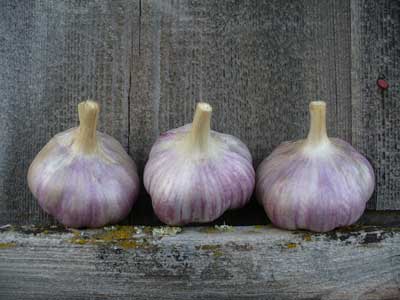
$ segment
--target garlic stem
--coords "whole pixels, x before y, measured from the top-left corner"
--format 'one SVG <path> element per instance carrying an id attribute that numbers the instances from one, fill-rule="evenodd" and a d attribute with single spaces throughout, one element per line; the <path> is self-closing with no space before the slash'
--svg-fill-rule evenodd
<path id="1" fill-rule="evenodd" d="M 201 151 L 207 151 L 209 142 L 210 130 L 210 124 L 212 108 L 209 104 L 201 102 L 197 104 L 197 105 L 193 121 L 191 130 L 186 139 L 188 145 L 191 150 L 195 148 Z"/>
<path id="2" fill-rule="evenodd" d="M 79 120 L 80 124 L 76 138 L 74 142 L 74 148 L 85 153 L 90 153 L 95 151 L 97 147 L 96 130 L 99 111 L 99 106 L 96 102 L 89 100 L 82 102 L 78 105 Z"/>
<path id="3" fill-rule="evenodd" d="M 310 114 L 310 129 L 307 138 L 306 143 L 310 145 L 315 145 L 329 141 L 327 134 L 326 125 L 326 103 L 323 101 L 312 101 L 309 106 Z"/>

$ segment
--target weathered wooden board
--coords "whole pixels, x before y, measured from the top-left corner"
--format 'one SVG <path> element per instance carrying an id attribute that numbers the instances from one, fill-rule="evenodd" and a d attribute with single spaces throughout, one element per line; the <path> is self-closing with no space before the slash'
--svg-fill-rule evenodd
<path id="1" fill-rule="evenodd" d="M 160 132 L 191 122 L 195 105 L 200 100 L 209 102 L 214 108 L 212 127 L 217 130 L 238 136 L 250 147 L 256 165 L 282 141 L 304 137 L 308 128 L 308 103 L 318 98 L 327 101 L 329 106 L 329 131 L 332 136 L 338 136 L 351 141 L 350 60 L 350 10 L 349 1 L 214 1 L 169 1 L 142 1 L 141 12 L 140 55 L 138 55 L 137 74 L 143 77 L 132 89 L 132 96 L 141 106 L 131 105 L 132 117 L 131 126 L 132 146 L 138 159 L 146 158 L 151 145 Z M 149 136 L 142 145 L 136 145 L 134 137 L 145 131 Z"/>
<path id="2" fill-rule="evenodd" d="M 112 135 L 128 149 L 128 102 L 131 49 L 133 35 L 132 23 L 139 16 L 130 1 L 26 1 L 2 0 L 0 12 L 0 129 L 0 223 L 46 223 L 54 221 L 42 212 L 28 190 L 26 182 L 26 175 L 28 167 L 33 158 L 52 136 L 59 132 L 77 125 L 77 103 L 88 98 L 96 99 L 101 103 L 100 130 Z"/>
<path id="3" fill-rule="evenodd" d="M 40 229 L 24 228 L 25 233 L 10 231 L 0 233 L 0 298 L 9 300 L 18 299 L 220 299 L 259 299 L 280 300 L 313 299 L 392 300 L 400 298 L 400 231 L 396 230 L 387 230 L 371 227 L 321 234 L 283 231 L 267 227 L 210 228 L 186 228 L 176 235 L 158 235 L 166 229 L 119 227 L 114 229 L 91 231 L 76 231 L 72 233 L 61 233 L 54 229 Z"/>
<path id="4" fill-rule="evenodd" d="M 400 209 L 400 105 L 399 97 L 400 77 L 400 11 L 400 2 L 395 0 L 376 1 L 370 0 L 356 0 L 351 2 L 352 28 L 352 96 L 353 142 L 357 148 L 363 151 L 373 163 L 376 169 L 377 183 L 375 196 L 370 202 L 370 207 L 379 210 L 391 210 Z M 376 82 L 380 74 L 384 75 L 389 83 L 389 89 L 383 93 L 378 88 Z"/>

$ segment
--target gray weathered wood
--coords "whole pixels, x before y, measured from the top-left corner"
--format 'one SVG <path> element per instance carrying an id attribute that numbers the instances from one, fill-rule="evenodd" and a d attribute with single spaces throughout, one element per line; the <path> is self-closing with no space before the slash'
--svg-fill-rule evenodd
<path id="1" fill-rule="evenodd" d="M 115 229 L 61 233 L 54 229 L 41 229 L 23 228 L 25 233 L 10 231 L 0 233 L 0 298 L 9 300 L 18 299 L 220 299 L 259 299 L 280 300 L 313 299 L 392 300 L 400 298 L 400 232 L 396 229 L 390 230 L 370 227 L 326 234 L 310 234 L 306 232 L 291 232 L 265 227 L 209 228 L 186 228 L 176 235 L 154 235 L 161 229 L 121 227 Z"/>
<path id="2" fill-rule="evenodd" d="M 26 177 L 28 166 L 38 152 L 52 136 L 61 131 L 77 125 L 77 103 L 88 98 L 99 100 L 102 109 L 98 129 L 114 136 L 128 149 L 128 98 L 132 33 L 132 22 L 137 18 L 130 1 L 32 1 L 3 0 L 0 4 L 0 54 L 0 141 L 0 223 L 46 223 L 54 221 L 41 211 L 27 188 Z"/>
<path id="3" fill-rule="evenodd" d="M 385 227 L 395 226 L 400 227 L 400 215 L 398 211 L 380 211 L 368 210 L 364 212 L 364 213 L 361 217 L 357 222 L 356 224 L 363 225 L 387 226 Z"/>
<path id="4" fill-rule="evenodd" d="M 133 145 L 139 159 L 147 156 L 150 146 L 160 132 L 191 122 L 195 104 L 200 100 L 209 102 L 214 108 L 212 123 L 214 129 L 238 136 L 250 147 L 256 165 L 280 143 L 289 139 L 298 139 L 304 137 L 308 128 L 308 102 L 317 99 L 327 100 L 329 107 L 329 131 L 332 136 L 337 136 L 351 140 L 350 63 L 350 7 L 348 1 L 203 1 L 151 1 L 142 1 L 141 14 L 141 54 L 138 58 L 138 74 L 143 77 L 138 85 L 132 89 L 133 97 L 138 96 L 142 107 L 131 106 L 133 110 L 132 119 L 144 117 L 137 116 L 138 112 L 146 114 L 146 118 L 138 125 L 139 121 L 132 123 L 131 136 L 145 131 L 149 136 L 143 145 Z"/>
<path id="5" fill-rule="evenodd" d="M 369 208 L 374 208 L 378 210 L 391 210 L 400 209 L 400 134 L 399 126 L 400 122 L 400 104 L 399 100 L 400 74 L 400 23 L 400 2 L 396 0 L 375 1 L 371 0 L 355 0 L 351 2 L 352 28 L 352 88 L 353 142 L 356 147 L 364 152 L 372 162 L 375 167 L 377 179 L 377 185 L 375 195 L 370 202 Z M 383 93 L 378 89 L 376 82 L 380 73 L 385 76 L 390 85 L 389 89 Z"/>

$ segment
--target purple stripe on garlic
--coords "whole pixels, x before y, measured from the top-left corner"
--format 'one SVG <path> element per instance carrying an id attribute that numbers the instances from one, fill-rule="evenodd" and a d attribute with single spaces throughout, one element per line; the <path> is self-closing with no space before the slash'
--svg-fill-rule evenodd
<path id="1" fill-rule="evenodd" d="M 54 136 L 35 158 L 28 171 L 28 182 L 30 189 L 44 210 L 66 226 L 78 228 L 83 227 L 99 227 L 111 223 L 115 223 L 127 216 L 137 198 L 140 184 L 135 164 L 117 140 L 105 134 L 96 131 L 99 108 L 98 103 L 91 101 L 86 101 L 79 104 L 78 108 L 80 123 L 80 127 L 70 129 Z"/>
<path id="2" fill-rule="evenodd" d="M 258 201 L 263 205 L 269 218 L 276 226 L 287 229 L 306 229 L 318 232 L 326 232 L 338 227 L 355 223 L 363 213 L 366 203 L 373 193 L 375 182 L 374 172 L 369 162 L 348 143 L 336 138 L 328 138 L 326 130 L 326 104 L 321 101 L 310 102 L 311 125 L 309 133 L 306 139 L 293 142 L 286 142 L 277 147 L 261 164 L 257 170 L 257 176 L 256 193 Z"/>
<path id="3" fill-rule="evenodd" d="M 144 173 L 144 185 L 151 197 L 154 210 L 161 221 L 170 225 L 179 225 L 191 223 L 200 223 L 213 221 L 223 214 L 228 209 L 240 208 L 249 201 L 255 184 L 255 173 L 253 168 L 251 155 L 247 147 L 238 139 L 230 135 L 218 133 L 210 129 L 210 122 L 212 109 L 210 105 L 205 103 L 198 103 L 194 118 L 193 123 L 165 132 L 160 136 L 152 147 Z"/>

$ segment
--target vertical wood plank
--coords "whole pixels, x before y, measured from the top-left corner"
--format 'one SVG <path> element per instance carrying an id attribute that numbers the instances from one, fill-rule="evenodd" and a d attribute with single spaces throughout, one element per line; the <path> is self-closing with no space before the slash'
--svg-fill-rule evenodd
<path id="1" fill-rule="evenodd" d="M 400 106 L 399 97 L 400 75 L 400 43 L 399 39 L 400 33 L 400 2 L 393 0 L 378 1 L 362 0 L 355 0 L 351 2 L 352 32 L 352 98 L 353 140 L 355 145 L 365 153 L 375 167 L 377 183 L 374 197 L 370 203 L 368 208 L 380 210 L 400 210 Z M 385 76 L 390 85 L 389 89 L 384 92 L 378 89 L 376 82 L 381 73 Z"/>
<path id="2" fill-rule="evenodd" d="M 329 130 L 332 136 L 338 136 L 351 141 L 350 77 L 350 26 L 349 1 L 300 1 L 292 2 L 270 1 L 145 1 L 142 13 L 142 33 L 141 38 L 142 54 L 150 56 L 143 59 L 148 63 L 146 79 L 151 83 L 142 83 L 143 90 L 135 96 L 150 99 L 141 112 L 152 111 L 150 136 L 150 140 L 137 151 L 139 157 L 147 152 L 148 142 L 153 141 L 160 132 L 191 122 L 195 103 L 200 100 L 209 101 L 214 108 L 212 128 L 237 136 L 247 143 L 254 157 L 256 166 L 279 143 L 289 139 L 297 139 L 305 136 L 308 126 L 308 101 L 322 99 L 329 103 Z"/>
<path id="3" fill-rule="evenodd" d="M 0 224 L 9 223 L 50 223 L 55 222 L 40 209 L 28 190 L 26 182 L 26 174 L 29 164 L 38 152 L 52 136 L 61 131 L 77 125 L 77 103 L 88 98 L 96 99 L 101 103 L 100 130 L 114 136 L 128 149 L 128 98 L 132 31 L 131 22 L 135 16 L 129 1 L 46 1 L 2 1 L 0 13 L 0 66 L 2 70 L 0 74 L 0 117 L 1 127 L 0 136 L 2 145 L 0 149 Z"/>
<path id="4" fill-rule="evenodd" d="M 135 33 L 135 37 L 132 48 L 132 63 L 130 102 L 130 153 L 142 170 L 148 154 L 155 139 L 159 134 L 158 128 L 160 91 L 160 60 L 159 51 L 160 47 L 159 40 L 161 10 L 160 8 L 162 1 L 147 1 L 137 0 L 138 21 L 133 26 Z"/>
<path id="5" fill-rule="evenodd" d="M 130 91 L 129 110 L 130 114 L 129 131 L 129 153 L 138 165 L 140 178 L 142 178 L 143 173 L 143 169 L 152 145 L 159 134 L 159 127 L 158 123 L 159 117 L 160 89 L 160 45 L 159 41 L 160 37 L 160 27 L 161 9 L 163 1 L 148 1 L 138 0 L 131 3 L 136 13 L 137 17 L 134 21 L 132 28 L 134 33 L 132 43 L 131 86 Z M 153 225 L 161 224 L 155 215 L 152 208 L 151 201 L 142 184 L 141 193 L 138 200 L 125 223 Z"/>

